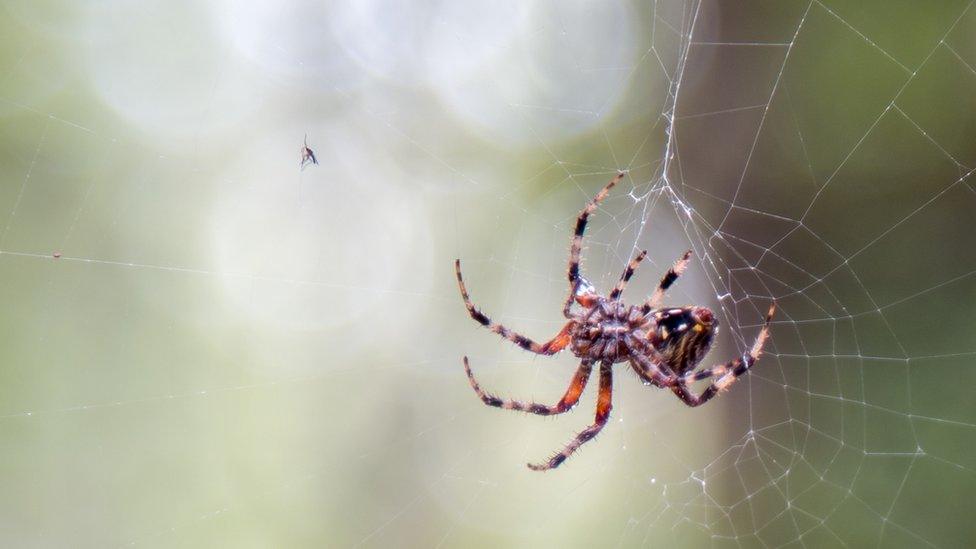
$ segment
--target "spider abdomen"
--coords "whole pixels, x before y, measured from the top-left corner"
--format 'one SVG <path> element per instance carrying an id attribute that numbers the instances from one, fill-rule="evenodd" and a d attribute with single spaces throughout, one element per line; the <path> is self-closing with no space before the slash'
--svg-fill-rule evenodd
<path id="1" fill-rule="evenodd" d="M 571 246 L 568 272 L 569 292 L 564 303 L 563 315 L 569 320 L 551 340 L 540 343 L 493 322 L 472 303 L 462 278 L 460 260 L 455 261 L 456 278 L 463 302 L 473 320 L 522 348 L 539 355 L 553 355 L 568 347 L 582 360 L 563 397 L 554 406 L 499 398 L 483 390 L 475 379 L 465 356 L 463 362 L 470 384 L 483 403 L 489 406 L 547 416 L 569 411 L 577 404 L 595 365 L 599 363 L 599 390 L 594 421 L 560 451 L 542 463 L 530 463 L 528 468 L 538 471 L 549 470 L 559 466 L 583 444 L 593 439 L 608 422 L 612 405 L 612 364 L 627 361 L 645 384 L 669 389 L 688 406 L 700 406 L 727 388 L 758 360 L 766 340 L 770 337 L 769 328 L 776 306 L 771 304 L 755 342 L 746 354 L 714 367 L 696 372 L 695 367 L 709 350 L 718 323 L 710 309 L 702 307 L 659 309 L 664 293 L 685 269 L 692 254 L 690 249 L 669 269 L 653 294 L 640 306 L 627 306 L 619 299 L 639 263 L 647 256 L 643 250 L 631 260 L 615 287 L 606 297 L 597 294 L 592 285 L 580 275 L 580 256 L 583 235 L 588 217 L 625 173 L 619 173 L 592 199 L 578 216 Z M 693 393 L 688 384 L 712 378 L 711 384 L 699 394 Z M 582 310 L 572 311 L 573 305 L 579 305 Z"/>
<path id="2" fill-rule="evenodd" d="M 704 357 L 710 348 L 719 323 L 709 309 L 701 307 L 678 308 L 658 310 L 652 313 L 654 329 L 649 331 L 648 335 L 652 343 L 665 359 L 668 365 L 675 373 L 680 375 L 694 368 Z"/>

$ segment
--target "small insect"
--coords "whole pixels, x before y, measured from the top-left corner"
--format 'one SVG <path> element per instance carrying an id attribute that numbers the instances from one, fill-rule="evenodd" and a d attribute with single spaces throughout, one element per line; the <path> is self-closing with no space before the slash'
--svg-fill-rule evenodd
<path id="1" fill-rule="evenodd" d="M 306 133 L 303 146 L 301 149 L 301 170 L 304 170 L 307 165 L 312 164 L 318 165 L 317 160 L 313 151 L 308 145 L 307 140 L 307 135 Z"/>
<path id="2" fill-rule="evenodd" d="M 526 350 L 542 355 L 553 355 L 568 347 L 581 362 L 566 392 L 555 405 L 502 399 L 485 391 L 474 378 L 466 355 L 463 362 L 469 381 L 475 392 L 486 405 L 541 415 L 561 414 L 570 410 L 577 404 L 591 374 L 594 364 L 599 363 L 599 389 L 594 423 L 583 430 L 561 450 L 542 463 L 528 464 L 529 469 L 543 471 L 558 467 L 582 445 L 595 437 L 608 421 L 612 406 L 612 365 L 626 361 L 646 384 L 671 390 L 684 404 L 693 407 L 703 404 L 730 386 L 756 363 L 770 334 L 769 326 L 775 310 L 775 303 L 771 304 L 755 342 L 745 354 L 723 364 L 696 371 L 697 367 L 710 348 L 719 323 L 710 309 L 703 307 L 660 308 L 665 292 L 687 268 L 693 252 L 688 251 L 667 271 L 654 292 L 642 305 L 627 305 L 620 299 L 624 289 L 647 252 L 642 251 L 629 263 L 615 287 L 606 297 L 596 293 L 592 285 L 580 275 L 580 256 L 583 235 L 589 216 L 626 173 L 620 172 L 587 204 L 578 216 L 572 241 L 568 269 L 569 292 L 562 312 L 569 320 L 554 338 L 541 344 L 492 321 L 472 304 L 461 275 L 460 260 L 455 261 L 455 271 L 461 295 L 469 314 L 475 321 Z M 706 379 L 715 380 L 699 394 L 693 393 L 689 384 Z"/>

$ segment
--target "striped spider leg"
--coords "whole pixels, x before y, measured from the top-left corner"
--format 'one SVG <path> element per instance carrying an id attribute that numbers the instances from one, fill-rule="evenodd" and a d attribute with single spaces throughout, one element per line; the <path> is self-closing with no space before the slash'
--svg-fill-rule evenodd
<path id="1" fill-rule="evenodd" d="M 621 300 L 627 284 L 648 253 L 642 250 L 629 263 L 615 286 L 606 296 L 600 295 L 580 273 L 582 239 L 589 217 L 626 173 L 620 172 L 586 205 L 577 218 L 571 244 L 567 273 L 569 292 L 562 311 L 568 321 L 554 337 L 541 344 L 491 320 L 472 303 L 461 274 L 460 261 L 455 261 L 455 273 L 462 298 L 469 315 L 478 323 L 524 349 L 540 355 L 553 355 L 567 348 L 581 360 L 575 374 L 561 398 L 553 405 L 499 398 L 483 389 L 474 377 L 467 356 L 463 361 L 468 380 L 481 401 L 489 406 L 541 415 L 561 414 L 570 410 L 577 404 L 592 374 L 593 365 L 599 364 L 599 384 L 594 421 L 546 461 L 527 465 L 533 470 L 542 471 L 558 467 L 584 444 L 594 438 L 608 422 L 612 408 L 613 364 L 626 362 L 646 384 L 671 390 L 687 406 L 699 406 L 727 388 L 757 362 L 770 335 L 769 326 L 776 306 L 771 305 L 756 341 L 747 353 L 726 363 L 696 372 L 697 367 L 710 349 L 718 323 L 710 309 L 703 307 L 660 308 L 665 293 L 686 269 L 692 256 L 691 250 L 682 255 L 663 276 L 653 294 L 640 305 L 627 305 Z M 697 396 L 690 388 L 691 383 L 707 379 L 715 380 Z"/>

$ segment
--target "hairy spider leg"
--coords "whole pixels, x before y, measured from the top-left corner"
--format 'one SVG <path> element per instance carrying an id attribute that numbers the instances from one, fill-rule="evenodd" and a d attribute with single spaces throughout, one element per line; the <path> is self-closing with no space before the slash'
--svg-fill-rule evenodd
<path id="1" fill-rule="evenodd" d="M 575 452 L 579 447 L 595 437 L 602 429 L 608 421 L 612 407 L 612 364 L 603 361 L 600 366 L 600 384 L 594 423 L 583 430 L 559 452 L 555 454 L 546 462 L 535 464 L 527 464 L 530 469 L 537 471 L 543 471 L 556 468 Z"/>
<path id="2" fill-rule="evenodd" d="M 751 349 L 741 357 L 711 368 L 695 372 L 689 372 L 681 376 L 671 388 L 674 393 L 687 405 L 693 407 L 700 406 L 719 393 L 725 390 L 743 374 L 749 370 L 759 358 L 769 334 L 769 325 L 775 312 L 775 302 L 769 308 L 763 325 Z M 698 395 L 693 394 L 688 387 L 688 384 L 708 378 L 718 378 Z"/>
<path id="3" fill-rule="evenodd" d="M 645 315 L 653 309 L 660 307 L 665 293 L 670 287 L 686 269 L 690 261 L 692 255 L 692 251 L 688 249 L 683 256 L 672 265 L 661 280 L 657 288 L 650 298 L 646 301 L 642 307 L 642 313 Z"/>
<path id="4" fill-rule="evenodd" d="M 599 204 L 608 194 L 611 188 L 625 176 L 627 172 L 619 172 L 616 176 L 591 200 L 578 216 L 571 245 L 568 270 L 569 292 L 563 310 L 564 316 L 571 319 L 570 309 L 576 297 L 578 286 L 580 282 L 580 256 L 582 245 L 582 239 L 589 215 L 594 211 Z"/>
<path id="5" fill-rule="evenodd" d="M 576 321 L 569 321 L 554 338 L 544 344 L 540 344 L 522 335 L 515 332 L 500 324 L 494 323 L 472 303 L 462 278 L 460 260 L 456 260 L 455 265 L 456 275 L 461 295 L 464 301 L 465 306 L 473 319 L 482 325 L 526 350 L 543 355 L 552 355 L 561 351 L 569 344 L 571 339 L 570 332 Z"/>
<path id="6" fill-rule="evenodd" d="M 620 280 L 609 295 L 609 300 L 614 300 L 618 299 L 625 289 L 627 284 L 642 260 L 647 256 L 647 250 L 643 250 L 633 259 L 632 259 L 623 273 Z"/>
<path id="7" fill-rule="evenodd" d="M 577 404 L 591 374 L 592 368 L 592 362 L 584 360 L 579 366 L 569 386 L 560 401 L 551 406 L 532 402 L 526 403 L 514 400 L 501 399 L 483 390 L 475 378 L 470 368 L 468 359 L 465 355 L 463 362 L 470 384 L 479 397 L 486 405 L 505 409 L 521 411 L 545 416 L 559 414 L 569 411 Z"/>
<path id="8" fill-rule="evenodd" d="M 646 383 L 663 388 L 671 387 L 678 382 L 678 377 L 667 364 L 665 359 L 652 346 L 644 344 L 632 336 L 628 336 L 624 342 L 630 356 L 630 364 L 639 377 Z"/>

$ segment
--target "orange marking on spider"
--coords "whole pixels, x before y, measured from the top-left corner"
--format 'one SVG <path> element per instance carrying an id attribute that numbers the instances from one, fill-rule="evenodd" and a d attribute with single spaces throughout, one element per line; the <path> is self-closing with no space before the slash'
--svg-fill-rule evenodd
<path id="1" fill-rule="evenodd" d="M 647 253 L 642 251 L 629 264 L 609 296 L 600 296 L 580 274 L 582 240 L 588 217 L 626 173 L 620 172 L 580 211 L 572 238 L 568 270 L 569 294 L 565 302 L 563 312 L 568 321 L 556 336 L 541 344 L 492 321 L 472 303 L 461 274 L 460 259 L 455 262 L 456 277 L 461 295 L 468 313 L 475 321 L 521 347 L 536 354 L 552 355 L 568 347 L 580 361 L 580 365 L 563 398 L 554 406 L 501 399 L 484 391 L 476 381 L 466 356 L 463 362 L 469 381 L 476 393 L 486 405 L 544 415 L 565 413 L 577 403 L 595 364 L 600 364 L 600 384 L 594 422 L 545 462 L 527 465 L 533 470 L 542 471 L 558 467 L 582 445 L 595 437 L 608 421 L 612 407 L 612 365 L 626 361 L 646 384 L 669 389 L 685 404 L 692 407 L 701 405 L 728 388 L 757 361 L 770 335 L 769 327 L 776 305 L 771 305 L 756 340 L 747 354 L 720 365 L 701 370 L 696 369 L 709 350 L 719 323 L 710 309 L 694 306 L 660 309 L 660 303 L 666 291 L 686 269 L 692 254 L 690 249 L 669 269 L 650 298 L 640 305 L 627 305 L 620 298 L 629 280 Z M 692 393 L 690 383 L 706 379 L 715 380 L 699 394 Z"/>

